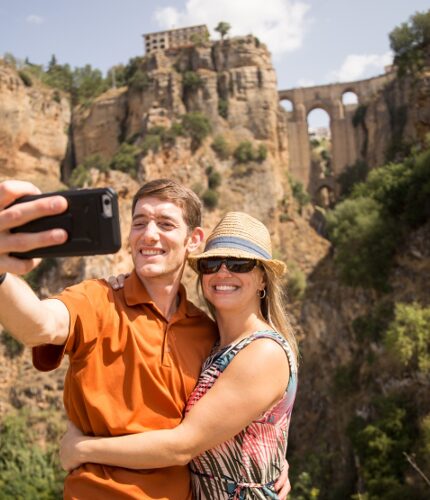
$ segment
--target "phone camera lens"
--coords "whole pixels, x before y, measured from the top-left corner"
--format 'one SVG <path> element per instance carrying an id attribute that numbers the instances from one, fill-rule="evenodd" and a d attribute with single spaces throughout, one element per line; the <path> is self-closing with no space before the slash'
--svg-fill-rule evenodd
<path id="1" fill-rule="evenodd" d="M 113 215 L 112 201 L 110 197 L 108 195 L 104 194 L 102 197 L 102 209 L 104 217 L 111 218 Z"/>

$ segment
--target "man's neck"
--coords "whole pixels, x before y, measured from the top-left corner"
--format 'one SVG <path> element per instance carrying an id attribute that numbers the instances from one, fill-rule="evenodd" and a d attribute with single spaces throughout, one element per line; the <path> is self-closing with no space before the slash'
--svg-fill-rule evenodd
<path id="1" fill-rule="evenodd" d="M 179 293 L 180 279 L 177 279 L 172 282 L 167 283 L 162 280 L 158 280 L 153 278 L 149 279 L 141 279 L 148 293 L 157 307 L 166 319 L 169 321 L 176 311 L 179 304 Z"/>

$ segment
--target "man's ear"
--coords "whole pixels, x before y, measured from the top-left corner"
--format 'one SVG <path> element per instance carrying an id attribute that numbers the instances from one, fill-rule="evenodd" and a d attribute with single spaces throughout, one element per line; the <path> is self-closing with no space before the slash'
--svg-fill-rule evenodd
<path id="1" fill-rule="evenodd" d="M 196 251 L 204 240 L 204 232 L 202 228 L 201 227 L 198 227 L 194 228 L 189 237 L 187 248 L 189 253 Z"/>

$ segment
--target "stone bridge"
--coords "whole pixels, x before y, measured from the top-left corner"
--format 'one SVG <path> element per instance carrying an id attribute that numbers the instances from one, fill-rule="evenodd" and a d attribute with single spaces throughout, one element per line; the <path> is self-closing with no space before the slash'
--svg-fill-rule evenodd
<path id="1" fill-rule="evenodd" d="M 359 158 L 359 154 L 352 119 L 358 106 L 367 102 L 384 86 L 394 78 L 394 72 L 387 72 L 386 74 L 365 80 L 343 83 L 338 83 L 318 86 L 280 90 L 278 93 L 280 101 L 288 100 L 292 105 L 292 110 L 288 112 L 288 128 L 289 170 L 294 178 L 302 183 L 315 200 L 322 189 L 330 191 L 330 196 L 336 196 L 336 178 L 348 165 L 352 165 Z M 318 108 L 326 111 L 330 119 L 331 153 L 331 175 L 324 177 L 319 167 L 312 164 L 309 138 L 307 117 L 311 111 Z M 343 95 L 348 92 L 352 92 L 357 96 L 358 104 L 343 104 Z"/>

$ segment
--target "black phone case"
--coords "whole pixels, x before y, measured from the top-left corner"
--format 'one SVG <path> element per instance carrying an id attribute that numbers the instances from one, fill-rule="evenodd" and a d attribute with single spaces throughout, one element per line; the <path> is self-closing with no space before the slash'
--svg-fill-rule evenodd
<path id="1" fill-rule="evenodd" d="M 58 257 L 106 254 L 117 252 L 121 246 L 121 240 L 117 194 L 111 188 L 97 188 L 93 189 L 80 189 L 47 193 L 40 195 L 25 196 L 15 201 L 15 203 L 21 203 L 44 197 L 56 195 L 64 196 L 68 201 L 68 209 L 62 214 L 40 218 L 19 227 L 12 229 L 11 232 L 37 232 L 57 228 L 65 229 L 68 234 L 68 239 L 64 244 L 17 253 L 11 253 L 12 256 L 23 259 L 39 257 Z"/>

